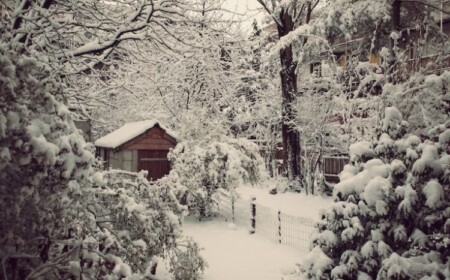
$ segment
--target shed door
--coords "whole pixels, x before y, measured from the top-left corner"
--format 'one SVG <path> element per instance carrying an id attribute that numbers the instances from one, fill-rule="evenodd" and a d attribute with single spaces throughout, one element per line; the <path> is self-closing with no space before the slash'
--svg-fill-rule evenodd
<path id="1" fill-rule="evenodd" d="M 170 164 L 167 158 L 168 150 L 138 150 L 138 160 L 139 158 L 138 166 L 138 170 L 148 170 L 148 180 L 156 180 L 161 178 L 168 174 L 170 170 Z"/>

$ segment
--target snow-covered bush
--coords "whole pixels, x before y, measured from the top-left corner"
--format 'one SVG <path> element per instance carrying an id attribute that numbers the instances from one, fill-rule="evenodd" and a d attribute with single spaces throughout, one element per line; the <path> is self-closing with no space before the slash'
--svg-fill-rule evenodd
<path id="1" fill-rule="evenodd" d="M 163 179 L 178 185 L 177 191 L 183 203 L 188 203 L 196 209 L 199 217 L 206 217 L 211 215 L 213 203 L 212 196 L 217 189 L 223 189 L 231 191 L 236 187 L 244 183 L 256 183 L 263 177 L 263 161 L 259 153 L 256 145 L 244 139 L 233 139 L 224 137 L 220 140 L 186 141 L 181 143 L 169 154 L 169 158 L 172 162 L 172 170 L 167 179 Z"/>
<path id="2" fill-rule="evenodd" d="M 180 205 L 170 186 L 164 186 L 152 185 L 147 181 L 145 172 L 137 173 L 114 170 L 100 173 L 98 187 L 91 190 L 99 198 L 90 210 L 95 216 L 98 223 L 102 229 L 104 243 L 101 247 L 104 252 L 115 255 L 126 261 L 126 265 L 130 266 L 130 271 L 156 275 L 165 279 L 199 279 L 204 267 L 204 261 L 199 255 L 199 248 L 193 241 L 182 237 L 181 220 L 187 211 L 185 206 Z M 122 276 L 130 277 L 126 273 Z"/>
<path id="3" fill-rule="evenodd" d="M 418 135 L 422 133 L 426 134 L 428 130 L 438 125 L 443 123 L 448 119 L 450 110 L 450 102 L 449 104 L 450 71 L 444 71 L 439 75 L 434 74 L 428 75 L 424 75 L 421 73 L 417 73 L 411 77 L 406 83 L 390 84 L 384 87 L 383 94 L 387 97 L 387 101 L 394 106 L 396 106 L 402 114 L 404 119 L 410 124 L 408 131 Z"/>
<path id="4" fill-rule="evenodd" d="M 2 261 L 1 276 L 10 279 L 123 279 L 141 279 L 145 278 L 173 279 L 173 275 L 183 275 L 175 279 L 198 279 L 203 267 L 203 261 L 198 255 L 198 247 L 190 241 L 182 241 L 180 220 L 183 209 L 168 188 L 150 188 L 146 179 L 141 175 L 130 173 L 128 179 L 113 173 L 94 173 L 94 157 L 72 122 L 69 111 L 63 103 L 62 91 L 56 78 L 46 64 L 26 55 L 20 45 L 13 46 L 0 44 L 0 197 L 2 212 L 0 223 L 0 257 Z M 166 262 L 168 270 L 165 274 L 162 268 Z M 177 266 L 180 259 L 185 267 Z M 178 245 L 183 245 L 186 249 L 180 250 Z"/>
<path id="5" fill-rule="evenodd" d="M 302 268 L 305 274 L 313 279 L 421 279 L 426 276 L 430 279 L 442 279 L 450 277 L 449 263 L 450 239 L 450 191 L 449 176 L 448 133 L 450 133 L 450 121 L 429 133 L 434 138 L 438 138 L 441 142 L 423 141 L 415 135 L 405 135 L 407 125 L 397 108 L 388 107 L 381 128 L 382 134 L 375 143 L 357 143 L 350 147 L 352 165 L 347 165 L 341 175 L 341 182 L 335 186 L 334 193 L 335 203 L 324 214 L 318 225 L 319 231 L 313 242 L 313 253 L 318 256 L 317 250 L 322 250 L 323 268 L 305 263 Z"/>
<path id="6" fill-rule="evenodd" d="M 69 111 L 61 102 L 62 98 L 61 90 L 47 66 L 33 58 L 17 54 L 24 51 L 19 44 L 14 48 L 7 45 L 0 45 L 0 188 L 2 215 L 0 222 L 0 257 L 6 261 L 6 270 L 25 277 L 36 262 L 35 258 L 43 262 L 48 261 L 53 238 L 63 239 L 69 234 L 68 227 L 74 216 L 69 219 L 66 215 L 71 201 L 69 197 L 79 182 L 86 180 L 90 173 L 90 166 L 94 157 L 84 149 L 84 141 L 69 118 Z M 25 253 L 27 257 L 17 257 Z"/>

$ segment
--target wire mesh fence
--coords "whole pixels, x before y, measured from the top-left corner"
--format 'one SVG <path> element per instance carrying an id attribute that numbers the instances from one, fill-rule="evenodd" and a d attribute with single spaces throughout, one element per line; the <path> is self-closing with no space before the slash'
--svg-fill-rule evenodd
<path id="1" fill-rule="evenodd" d="M 234 223 L 241 226 L 246 226 L 250 227 L 250 223 L 252 215 L 251 214 L 251 205 L 249 201 L 247 201 L 239 199 L 234 199 L 234 214 L 235 220 L 234 218 Z"/>
<path id="2" fill-rule="evenodd" d="M 256 220 L 255 233 L 262 236 L 275 242 L 279 242 L 279 237 L 278 233 L 279 227 L 277 211 L 264 206 L 262 206 L 256 203 Z"/>
<path id="3" fill-rule="evenodd" d="M 213 196 L 213 202 L 214 200 L 217 208 L 217 213 L 228 221 L 229 218 L 232 218 L 233 214 L 232 207 L 232 200 L 231 196 L 230 196 L 223 191 L 219 189 Z"/>
<path id="4" fill-rule="evenodd" d="M 217 213 L 227 221 L 235 223 L 237 225 L 249 228 L 250 232 L 260 235 L 274 242 L 284 244 L 303 252 L 309 251 L 310 239 L 312 235 L 316 230 L 314 221 L 310 219 L 286 214 L 268 207 L 258 204 L 256 200 L 252 201 L 234 197 L 229 193 L 222 190 L 216 194 L 214 198 L 217 204 Z"/>
<path id="5" fill-rule="evenodd" d="M 280 243 L 288 245 L 305 252 L 309 251 L 310 241 L 311 237 L 317 230 L 315 227 L 315 223 L 310 219 L 280 213 L 281 233 L 281 239 Z"/>

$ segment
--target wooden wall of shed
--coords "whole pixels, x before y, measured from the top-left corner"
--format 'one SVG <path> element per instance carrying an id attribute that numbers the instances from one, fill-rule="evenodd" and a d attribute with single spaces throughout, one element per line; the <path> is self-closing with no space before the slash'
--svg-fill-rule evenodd
<path id="1" fill-rule="evenodd" d="M 170 148 L 174 148 L 176 144 L 176 140 L 170 136 L 162 129 L 158 127 L 153 127 L 143 135 L 131 141 L 125 145 L 126 149 L 137 150 L 169 150 Z"/>

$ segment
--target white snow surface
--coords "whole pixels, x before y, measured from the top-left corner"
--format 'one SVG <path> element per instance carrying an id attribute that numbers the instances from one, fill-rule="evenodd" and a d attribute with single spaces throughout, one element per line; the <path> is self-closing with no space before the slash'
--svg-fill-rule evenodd
<path id="1" fill-rule="evenodd" d="M 324 254 L 322 250 L 317 247 L 315 247 L 308 255 L 304 260 L 302 265 L 306 268 L 310 268 L 310 271 L 316 273 L 318 277 L 319 276 L 323 276 L 322 275 L 326 268 L 332 265 L 333 261 L 328 256 Z"/>
<path id="2" fill-rule="evenodd" d="M 230 227 L 226 222 L 216 220 L 199 222 L 194 217 L 186 217 L 183 226 L 184 233 L 194 239 L 202 249 L 201 254 L 208 263 L 208 267 L 205 269 L 204 280 L 228 280 L 232 279 L 241 280 L 265 280 L 282 279 L 283 275 L 291 274 L 296 271 L 296 264 L 301 262 L 304 256 L 302 253 L 292 248 L 274 243 L 260 236 L 251 234 L 246 229 Z"/>
<path id="3" fill-rule="evenodd" d="M 167 134 L 176 139 L 179 137 L 172 131 L 163 125 L 157 120 L 153 119 L 154 120 L 148 120 L 130 123 L 124 125 L 118 129 L 102 137 L 95 141 L 95 146 L 107 148 L 115 148 L 140 135 L 156 125 L 163 129 Z"/>
<path id="4" fill-rule="evenodd" d="M 365 155 L 369 155 L 369 156 L 374 154 L 373 150 L 371 146 L 371 143 L 367 141 L 361 141 L 350 145 L 349 149 L 349 153 L 351 157 L 351 160 L 359 159 L 361 157 Z"/>
<path id="5" fill-rule="evenodd" d="M 247 186 L 242 186 L 235 189 L 241 198 L 249 200 L 253 197 L 256 197 L 256 203 L 263 206 L 270 208 L 276 211 L 279 210 L 283 213 L 299 217 L 309 218 L 315 220 L 320 218 L 321 211 L 326 209 L 332 205 L 333 201 L 332 197 L 325 197 L 309 195 L 308 196 L 302 193 L 295 193 L 291 192 L 279 193 L 275 195 L 269 194 L 269 189 L 264 189 Z"/>
<path id="6" fill-rule="evenodd" d="M 434 180 L 430 180 L 427 184 L 423 189 L 423 191 L 427 199 L 425 204 L 430 208 L 432 209 L 436 209 L 440 200 L 445 200 L 444 190 L 442 186 L 438 181 Z"/>

